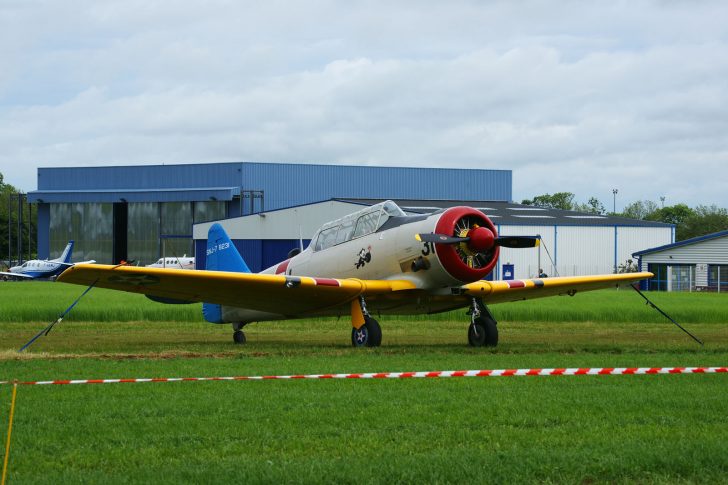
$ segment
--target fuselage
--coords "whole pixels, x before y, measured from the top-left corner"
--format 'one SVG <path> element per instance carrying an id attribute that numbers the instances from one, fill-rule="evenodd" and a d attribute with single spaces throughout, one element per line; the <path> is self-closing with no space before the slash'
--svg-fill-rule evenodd
<path id="1" fill-rule="evenodd" d="M 69 266 L 56 261 L 36 260 L 25 261 L 21 266 L 10 267 L 9 272 L 20 276 L 24 276 L 34 278 L 49 278 L 58 275 Z"/>
<path id="2" fill-rule="evenodd" d="M 167 257 L 161 258 L 152 264 L 146 265 L 148 267 L 178 269 L 192 270 L 195 269 L 195 258 L 185 256 L 179 258 L 175 257 Z"/>

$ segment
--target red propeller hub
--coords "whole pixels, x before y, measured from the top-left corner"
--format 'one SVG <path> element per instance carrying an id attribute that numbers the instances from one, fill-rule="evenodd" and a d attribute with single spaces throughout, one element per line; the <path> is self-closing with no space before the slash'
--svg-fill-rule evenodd
<path id="1" fill-rule="evenodd" d="M 477 227 L 469 232 L 470 241 L 468 243 L 468 247 L 473 251 L 477 253 L 483 252 L 493 247 L 495 241 L 495 237 L 492 231 L 485 227 Z"/>

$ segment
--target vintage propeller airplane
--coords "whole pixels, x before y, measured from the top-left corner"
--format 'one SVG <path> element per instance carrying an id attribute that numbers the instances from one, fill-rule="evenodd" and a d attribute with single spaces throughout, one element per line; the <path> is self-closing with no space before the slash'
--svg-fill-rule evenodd
<path id="1" fill-rule="evenodd" d="M 486 304 L 562 295 L 629 284 L 653 276 L 648 272 L 502 281 L 483 281 L 497 264 L 500 247 L 527 248 L 537 246 L 538 237 L 498 236 L 496 227 L 488 217 L 474 208 L 459 206 L 424 215 L 406 215 L 393 201 L 385 201 L 323 225 L 315 234 L 306 250 L 294 249 L 286 260 L 257 274 L 251 272 L 220 224 L 213 224 L 208 233 L 206 269 L 193 271 L 144 267 L 77 264 L 60 275 L 57 281 L 145 294 L 155 300 L 171 303 L 202 302 L 204 318 L 211 323 L 232 323 L 235 343 L 244 343 L 246 339 L 242 329 L 247 323 L 319 316 L 351 316 L 353 346 L 380 346 L 383 332 L 373 314 L 428 314 L 469 307 L 468 342 L 474 346 L 496 346 L 498 341 L 498 327 Z"/>

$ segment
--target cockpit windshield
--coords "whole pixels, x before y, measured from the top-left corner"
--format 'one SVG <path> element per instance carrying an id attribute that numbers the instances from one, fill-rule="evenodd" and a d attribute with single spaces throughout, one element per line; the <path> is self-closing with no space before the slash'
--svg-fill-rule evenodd
<path id="1" fill-rule="evenodd" d="M 319 251 L 344 242 L 375 232 L 391 217 L 406 216 L 405 212 L 401 209 L 392 201 L 388 200 L 346 216 L 337 220 L 328 223 L 321 227 L 316 236 L 313 245 L 314 251 Z"/>

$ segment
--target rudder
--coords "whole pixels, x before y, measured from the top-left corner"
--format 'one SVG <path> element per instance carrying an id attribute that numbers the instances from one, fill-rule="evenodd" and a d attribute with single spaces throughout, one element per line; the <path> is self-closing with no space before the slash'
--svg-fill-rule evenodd
<path id="1" fill-rule="evenodd" d="M 209 228 L 208 234 L 205 269 L 212 271 L 220 271 L 244 273 L 251 273 L 251 271 L 227 234 L 220 224 L 216 223 Z M 203 315 L 206 321 L 213 323 L 223 323 L 221 305 L 210 303 L 203 303 Z"/>
<path id="2" fill-rule="evenodd" d="M 66 247 L 61 255 L 56 261 L 58 261 L 66 263 L 70 263 L 71 262 L 72 252 L 74 244 L 74 240 L 70 240 Z"/>

